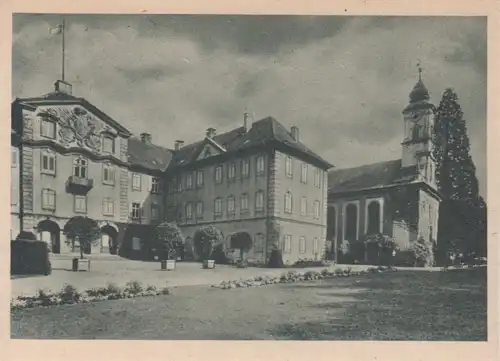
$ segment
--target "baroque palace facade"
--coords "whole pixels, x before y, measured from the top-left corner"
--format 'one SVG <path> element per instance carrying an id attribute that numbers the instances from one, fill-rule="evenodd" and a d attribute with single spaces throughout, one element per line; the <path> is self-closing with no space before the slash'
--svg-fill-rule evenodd
<path id="1" fill-rule="evenodd" d="M 15 238 L 21 230 L 35 233 L 38 238 L 47 242 L 54 253 L 68 253 L 75 251 L 73 243 L 65 239 L 64 226 L 71 217 L 82 215 L 97 220 L 102 232 L 101 242 L 85 252 L 94 253 L 116 253 L 134 258 L 147 258 L 155 225 L 164 221 L 175 221 L 183 231 L 189 252 L 192 248 L 192 236 L 201 225 L 212 224 L 220 229 L 226 237 L 226 247 L 229 248 L 229 236 L 235 232 L 248 232 L 255 244 L 247 256 L 256 261 L 266 261 L 279 228 L 279 242 L 285 261 L 321 258 L 326 240 L 328 171 L 332 166 L 300 141 L 298 127 L 287 129 L 271 116 L 249 124 L 245 115 L 241 127 L 219 134 L 210 127 L 197 143 L 187 144 L 177 140 L 172 149 L 155 145 L 150 134 L 144 133 L 138 138 L 109 116 L 84 99 L 72 95 L 71 85 L 57 80 L 53 92 L 38 97 L 17 99 L 12 103 L 11 224 L 11 238 Z"/>

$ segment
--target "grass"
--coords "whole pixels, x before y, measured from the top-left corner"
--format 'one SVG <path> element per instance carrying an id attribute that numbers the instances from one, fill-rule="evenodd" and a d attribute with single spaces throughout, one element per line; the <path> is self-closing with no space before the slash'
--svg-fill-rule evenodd
<path id="1" fill-rule="evenodd" d="M 26 310 L 13 311 L 11 318 L 11 338 L 102 339 L 218 339 L 265 340 L 269 339 L 290 340 L 444 340 L 475 341 L 486 340 L 486 278 L 485 269 L 470 270 L 443 272 L 418 272 L 406 271 L 292 284 L 283 284 L 225 291 L 204 286 L 187 286 L 174 289 L 171 295 L 144 298 Z"/>

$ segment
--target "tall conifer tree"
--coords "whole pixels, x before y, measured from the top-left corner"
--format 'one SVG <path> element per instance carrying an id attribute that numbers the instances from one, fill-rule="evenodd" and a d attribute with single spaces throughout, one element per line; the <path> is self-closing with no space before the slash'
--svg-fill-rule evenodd
<path id="1" fill-rule="evenodd" d="M 440 227 L 442 236 L 449 244 L 449 248 L 455 251 L 468 253 L 473 252 L 482 253 L 485 248 L 486 228 L 486 205 L 483 199 L 479 194 L 479 186 L 475 166 L 470 153 L 470 141 L 468 136 L 466 123 L 456 94 L 452 89 L 447 88 L 435 113 L 434 144 L 433 157 L 436 163 L 436 180 L 439 190 L 445 199 L 442 215 L 445 219 Z"/>

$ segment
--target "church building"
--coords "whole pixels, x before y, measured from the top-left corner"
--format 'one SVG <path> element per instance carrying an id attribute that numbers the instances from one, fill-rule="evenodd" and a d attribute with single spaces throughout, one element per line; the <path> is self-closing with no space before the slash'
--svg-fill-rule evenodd
<path id="1" fill-rule="evenodd" d="M 366 235 L 380 233 L 393 237 L 397 243 L 398 250 L 407 250 L 411 243 L 421 237 L 435 243 L 437 239 L 439 211 L 441 198 L 434 178 L 435 164 L 431 157 L 432 149 L 432 131 L 434 123 L 434 105 L 431 103 L 429 93 L 421 78 L 421 70 L 419 70 L 419 78 L 409 96 L 409 103 L 402 112 L 402 126 L 404 126 L 404 137 L 401 144 L 401 157 L 397 159 L 345 169 L 334 169 L 328 173 L 328 209 L 327 240 L 331 242 L 332 252 L 340 258 L 353 252 L 353 242 L 363 240 Z M 358 261 L 372 262 L 375 256 L 368 248 Z"/>

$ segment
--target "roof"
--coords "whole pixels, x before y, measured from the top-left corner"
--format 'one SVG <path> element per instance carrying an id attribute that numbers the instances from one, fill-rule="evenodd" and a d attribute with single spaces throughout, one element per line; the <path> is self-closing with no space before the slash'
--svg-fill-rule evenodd
<path id="1" fill-rule="evenodd" d="M 37 105 L 55 104 L 59 103 L 78 104 L 84 107 L 114 128 L 126 136 L 130 136 L 131 132 L 115 120 L 83 98 L 74 96 L 64 92 L 58 91 L 54 91 L 41 96 L 26 98 L 16 98 L 14 102 L 25 106 L 28 105 L 32 106 Z"/>
<path id="2" fill-rule="evenodd" d="M 284 126 L 275 119 L 271 117 L 267 117 L 253 123 L 250 129 L 246 132 L 243 126 L 224 133 L 220 134 L 213 137 L 213 141 L 225 148 L 226 152 L 233 152 L 262 146 L 273 143 L 277 143 L 311 158 L 325 168 L 330 168 L 333 166 L 299 141 L 296 141 Z M 205 140 L 201 140 L 184 146 L 179 151 L 175 151 L 174 157 L 172 165 L 177 166 L 182 166 L 195 161 L 197 156 L 201 151 L 205 144 Z"/>
<path id="3" fill-rule="evenodd" d="M 128 160 L 131 165 L 141 166 L 151 170 L 164 171 L 169 165 L 172 159 L 173 151 L 169 149 L 150 143 L 143 142 L 140 138 L 133 137 L 128 138 Z"/>
<path id="4" fill-rule="evenodd" d="M 402 162 L 400 158 L 395 160 L 387 161 L 370 164 L 357 167 L 333 170 L 328 173 L 328 193 L 342 193 L 361 190 L 385 187 L 398 184 L 407 184 L 417 179 L 418 173 L 416 167 L 401 167 Z"/>

